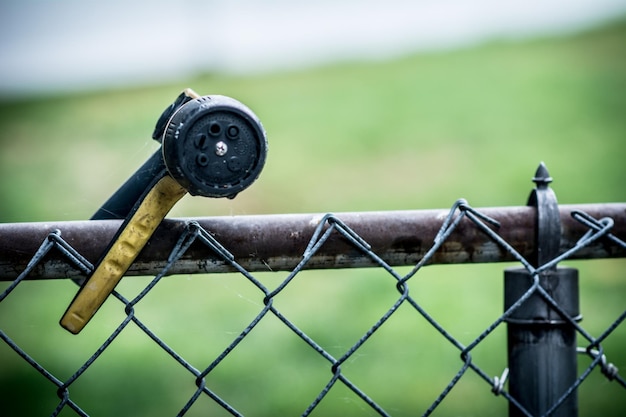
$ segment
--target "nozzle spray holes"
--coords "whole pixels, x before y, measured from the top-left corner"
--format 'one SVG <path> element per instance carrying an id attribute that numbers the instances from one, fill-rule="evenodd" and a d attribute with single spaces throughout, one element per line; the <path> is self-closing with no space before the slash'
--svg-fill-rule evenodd
<path id="1" fill-rule="evenodd" d="M 230 139 L 237 139 L 239 135 L 239 128 L 235 125 L 229 125 L 227 131 L 227 137 Z"/>
<path id="2" fill-rule="evenodd" d="M 214 136 L 218 136 L 221 134 L 222 130 L 222 128 L 218 122 L 213 122 L 209 124 L 208 130 L 210 135 Z"/>
<path id="3" fill-rule="evenodd" d="M 199 153 L 196 158 L 196 162 L 199 166 L 204 167 L 206 167 L 207 166 L 209 162 L 209 158 L 206 154 L 202 153 Z"/>
<path id="4" fill-rule="evenodd" d="M 201 150 L 206 148 L 208 144 L 207 141 L 207 137 L 204 133 L 197 135 L 195 138 L 194 145 L 195 143 L 196 148 L 201 149 Z"/>

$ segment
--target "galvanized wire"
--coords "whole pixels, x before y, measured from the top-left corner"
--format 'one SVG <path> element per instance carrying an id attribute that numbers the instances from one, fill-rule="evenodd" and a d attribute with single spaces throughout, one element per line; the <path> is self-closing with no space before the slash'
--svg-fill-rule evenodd
<path id="1" fill-rule="evenodd" d="M 579 375 L 575 382 L 552 406 L 544 415 L 549 417 L 587 378 L 598 367 L 608 381 L 615 381 L 626 389 L 626 384 L 617 367 L 606 356 L 602 344 L 622 323 L 626 317 L 626 310 L 610 324 L 600 336 L 595 337 L 582 327 L 576 317 L 570 317 L 540 284 L 539 275 L 600 239 L 606 239 L 626 249 L 626 243 L 612 233 L 613 220 L 609 218 L 596 219 L 584 212 L 574 211 L 572 217 L 587 228 L 587 232 L 569 249 L 545 264 L 535 267 L 510 244 L 498 234 L 499 222 L 474 209 L 465 200 L 459 200 L 453 205 L 426 253 L 407 273 L 401 273 L 382 259 L 367 242 L 337 216 L 329 213 L 320 219 L 298 263 L 275 288 L 269 288 L 237 262 L 231 251 L 223 246 L 210 232 L 194 221 L 188 222 L 169 255 L 163 268 L 135 298 L 128 300 L 117 292 L 112 293 L 121 303 L 125 317 L 110 335 L 80 367 L 67 380 L 61 380 L 14 341 L 4 330 L 0 329 L 0 338 L 14 351 L 40 374 L 57 387 L 58 405 L 50 414 L 55 417 L 68 408 L 81 416 L 87 416 L 89 411 L 82 408 L 71 398 L 70 389 L 101 356 L 116 338 L 132 323 L 190 374 L 197 388 L 178 412 L 179 416 L 185 415 L 203 394 L 229 414 L 239 416 L 244 414 L 207 385 L 207 378 L 246 338 L 255 327 L 267 317 L 273 316 L 325 361 L 331 376 L 319 392 L 302 411 L 303 417 L 312 414 L 334 386 L 340 384 L 355 394 L 365 407 L 382 416 L 389 416 L 393 414 L 374 400 L 375 393 L 367 392 L 346 374 L 342 367 L 405 304 L 428 322 L 446 341 L 458 351 L 460 361 L 458 371 L 426 410 L 409 410 L 413 414 L 431 415 L 468 372 L 472 371 L 485 382 L 485 388 L 497 396 L 501 396 L 519 408 L 525 415 L 532 416 L 506 389 L 508 369 L 504 369 L 500 376 L 492 376 L 475 361 L 472 352 L 510 317 L 531 296 L 538 294 L 570 325 L 574 327 L 586 344 L 578 349 L 579 353 L 589 356 L 591 362 Z M 224 350 L 202 368 L 198 369 L 166 343 L 136 315 L 135 308 L 155 287 L 192 245 L 202 245 L 256 287 L 264 305 L 258 313 Z M 469 220 L 474 227 L 526 269 L 533 280 L 531 287 L 509 308 L 466 345 L 434 318 L 420 302 L 410 293 L 408 284 L 424 266 L 430 264 L 435 254 L 464 219 Z M 318 341 L 299 327 L 275 305 L 274 300 L 294 279 L 331 237 L 341 236 L 351 247 L 367 258 L 390 277 L 398 295 L 385 312 L 350 346 L 341 355 L 333 355 Z M 62 238 L 62 231 L 56 230 L 47 237 L 22 273 L 0 295 L 0 302 L 6 299 L 51 251 L 58 251 L 69 265 L 87 275 L 93 270 L 93 265 Z"/>

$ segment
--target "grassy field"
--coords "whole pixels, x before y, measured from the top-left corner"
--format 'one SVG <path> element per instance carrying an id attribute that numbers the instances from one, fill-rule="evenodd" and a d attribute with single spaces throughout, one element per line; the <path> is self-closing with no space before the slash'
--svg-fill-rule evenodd
<path id="1" fill-rule="evenodd" d="M 270 148 L 267 164 L 258 182 L 232 201 L 185 197 L 169 215 L 175 217 L 300 212 L 329 212 L 443 208 L 462 197 L 475 207 L 525 204 L 538 162 L 547 163 L 560 204 L 626 201 L 626 22 L 622 22 L 577 36 L 521 42 L 496 42 L 468 49 L 418 55 L 388 62 L 339 64 L 307 71 L 242 78 L 211 74 L 169 85 L 0 103 L 0 222 L 84 220 L 159 146 L 149 138 L 158 116 L 183 88 L 191 87 L 201 94 L 223 94 L 237 98 L 257 112 L 267 131 Z M 462 366 L 458 352 L 409 308 L 404 307 L 343 367 L 346 374 L 394 416 L 423 413 Z M 254 416 L 299 415 L 331 377 L 327 364 L 276 320 L 267 319 L 212 374 L 207 384 L 243 413 Z M 196 368 L 204 368 L 262 309 L 262 295 L 239 275 L 171 277 L 161 282 L 138 307 L 138 316 Z M 72 398 L 93 415 L 152 415 L 175 415 L 196 388 L 186 372 L 137 329 L 126 330 L 71 389 Z M 334 355 L 340 356 L 390 307 L 397 296 L 392 280 L 380 270 L 303 273 L 275 300 L 278 308 Z M 0 328 L 61 379 L 67 379 L 124 318 L 115 301 L 109 301 L 80 336 L 67 335 L 56 323 L 77 289 L 70 281 L 24 282 L 0 306 Z M 502 264 L 463 267 L 428 267 L 410 282 L 412 294 L 451 334 L 468 344 L 502 312 Z M 625 309 L 624 261 L 569 262 L 581 270 L 581 306 L 584 328 L 597 337 Z M 0 401 L 8 415 L 48 415 L 58 403 L 54 389 L 5 345 L 0 343 Z M 507 402 L 492 395 L 488 386 L 470 371 L 433 415 L 505 415 Z M 626 406 L 626 392 L 595 372 L 579 391 L 581 415 L 618 415 Z M 500 328 L 473 352 L 473 358 L 488 374 L 499 376 L 506 364 L 506 329 Z M 355 395 L 337 385 L 314 415 L 369 415 Z M 621 369 L 626 369 L 626 332 L 623 325 L 605 342 L 607 356 Z M 123 280 L 119 288 L 127 298 L 139 293 L 150 277 Z M 190 410 L 189 415 L 223 415 L 204 397 Z M 266 273 L 258 275 L 270 288 L 277 285 L 286 275 Z"/>

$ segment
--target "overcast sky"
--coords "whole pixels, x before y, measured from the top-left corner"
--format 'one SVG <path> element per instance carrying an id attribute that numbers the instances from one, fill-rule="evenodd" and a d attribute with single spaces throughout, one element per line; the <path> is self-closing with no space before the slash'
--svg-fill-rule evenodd
<path id="1" fill-rule="evenodd" d="M 244 73 L 291 69 L 321 64 L 339 59 L 380 59 L 419 51 L 462 46 L 490 39 L 533 36 L 579 30 L 626 13 L 626 0 L 334 0 L 219 0 L 149 1 L 111 0 L 96 2 L 77 0 L 0 0 L 0 95 L 19 94 L 23 92 L 77 90 L 102 86 L 163 81 L 210 70 Z"/>

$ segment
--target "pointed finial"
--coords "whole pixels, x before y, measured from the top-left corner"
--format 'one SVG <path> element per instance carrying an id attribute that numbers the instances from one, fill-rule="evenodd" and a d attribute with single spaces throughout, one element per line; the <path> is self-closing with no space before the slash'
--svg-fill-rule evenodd
<path id="1" fill-rule="evenodd" d="M 532 180 L 537 186 L 539 188 L 547 188 L 548 184 L 552 182 L 552 178 L 549 173 L 546 166 L 542 161 L 536 171 L 534 178 Z"/>

